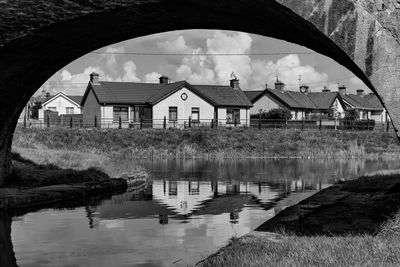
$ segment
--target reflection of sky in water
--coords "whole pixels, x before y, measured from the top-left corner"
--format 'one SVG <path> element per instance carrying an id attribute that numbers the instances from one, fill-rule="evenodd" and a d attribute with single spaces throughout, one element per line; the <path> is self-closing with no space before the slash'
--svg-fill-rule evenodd
<path id="1" fill-rule="evenodd" d="M 140 163 L 152 172 L 152 183 L 144 195 L 139 196 L 129 193 L 115 196 L 97 206 L 89 206 L 68 210 L 44 210 L 15 218 L 12 224 L 12 238 L 18 263 L 22 266 L 135 266 L 182 266 L 191 265 L 225 245 L 232 236 L 240 236 L 251 231 L 285 207 L 292 205 L 316 191 L 327 186 L 332 180 L 342 178 L 351 178 L 382 169 L 400 169 L 400 164 L 396 162 L 360 161 L 333 161 L 327 162 L 281 160 L 277 161 L 248 161 L 232 162 L 186 161 L 146 162 Z"/>

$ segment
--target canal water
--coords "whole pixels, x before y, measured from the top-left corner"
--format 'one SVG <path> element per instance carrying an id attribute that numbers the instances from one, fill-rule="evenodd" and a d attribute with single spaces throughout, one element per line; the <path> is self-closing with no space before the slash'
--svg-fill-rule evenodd
<path id="1" fill-rule="evenodd" d="M 123 163 L 128 165 L 139 164 L 151 172 L 151 180 L 146 191 L 139 195 L 128 192 L 101 200 L 93 200 L 77 203 L 70 203 L 64 207 L 44 209 L 10 219 L 12 247 L 8 249 L 11 256 L 14 251 L 18 266 L 190 266 L 227 244 L 232 237 L 237 237 L 250 232 L 285 208 L 296 203 L 339 180 L 353 179 L 360 176 L 384 171 L 395 172 L 400 169 L 400 163 L 396 161 L 368 160 L 324 161 L 298 160 L 280 160 L 209 161 L 205 160 L 163 161 L 147 161 Z"/>

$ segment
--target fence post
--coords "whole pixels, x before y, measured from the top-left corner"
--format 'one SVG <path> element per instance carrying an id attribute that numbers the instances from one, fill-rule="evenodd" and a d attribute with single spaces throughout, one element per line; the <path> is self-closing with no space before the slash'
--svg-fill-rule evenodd
<path id="1" fill-rule="evenodd" d="M 119 117 L 119 129 L 123 128 L 122 127 L 122 120 L 120 115 Z"/>
<path id="2" fill-rule="evenodd" d="M 322 130 L 322 119 L 320 119 L 319 122 L 319 130 Z"/>
<path id="3" fill-rule="evenodd" d="M 370 129 L 370 121 L 371 120 L 367 119 L 367 131 L 371 130 Z"/>
<path id="4" fill-rule="evenodd" d="M 286 119 L 285 120 L 285 130 L 289 129 L 288 128 L 288 123 Z"/>
<path id="5" fill-rule="evenodd" d="M 48 114 L 47 119 L 47 127 L 50 128 L 50 117 Z"/>
<path id="6" fill-rule="evenodd" d="M 74 118 L 70 117 L 70 123 L 69 121 L 70 127 L 71 129 L 73 126 L 73 119 Z"/>
<path id="7" fill-rule="evenodd" d="M 97 128 L 97 115 L 95 115 L 94 120 L 94 127 Z"/>
<path id="8" fill-rule="evenodd" d="M 140 129 L 144 128 L 143 127 L 143 118 L 141 118 L 140 121 Z"/>
<path id="9" fill-rule="evenodd" d="M 80 119 L 80 128 L 83 128 L 83 119 Z"/>
<path id="10" fill-rule="evenodd" d="M 261 117 L 260 115 L 258 122 L 258 129 L 261 130 Z"/>
<path id="11" fill-rule="evenodd" d="M 189 116 L 188 125 L 189 128 L 191 128 L 191 116 Z"/>
<path id="12" fill-rule="evenodd" d="M 304 123 L 305 125 L 304 119 L 303 117 L 302 121 L 302 125 L 301 129 L 303 132 L 304 129 L 304 125 L 305 127 Z"/>
<path id="13" fill-rule="evenodd" d="M 211 122 L 211 128 L 214 128 L 214 119 L 212 119 Z"/>
<path id="14" fill-rule="evenodd" d="M 166 129 L 166 116 L 164 116 L 163 123 L 163 129 Z"/>
<path id="15" fill-rule="evenodd" d="M 237 118 L 235 118 L 234 121 L 234 126 L 237 127 Z"/>
<path id="16" fill-rule="evenodd" d="M 26 121 L 27 123 L 26 119 L 26 115 L 24 115 L 23 127 L 26 128 L 26 123 L 27 125 Z"/>
<path id="17" fill-rule="evenodd" d="M 389 132 L 390 128 L 389 121 L 386 121 L 386 125 L 387 123 L 386 127 L 386 131 Z"/>

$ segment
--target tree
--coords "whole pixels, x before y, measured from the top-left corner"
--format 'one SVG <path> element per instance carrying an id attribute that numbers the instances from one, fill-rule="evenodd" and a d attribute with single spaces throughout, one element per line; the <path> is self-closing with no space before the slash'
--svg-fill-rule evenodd
<path id="1" fill-rule="evenodd" d="M 262 114 L 262 118 L 265 119 L 269 119 L 274 120 L 272 119 L 279 120 L 290 120 L 292 117 L 290 110 L 279 108 L 275 109 L 271 109 L 271 110 L 267 112 Z"/>
<path id="2" fill-rule="evenodd" d="M 349 121 L 357 121 L 359 118 L 359 111 L 354 109 L 350 109 L 350 110 L 345 111 L 345 115 L 344 120 Z"/>
<path id="3" fill-rule="evenodd" d="M 31 117 L 34 119 L 38 119 L 38 110 L 42 108 L 42 103 L 40 102 L 35 102 L 32 107 L 31 110 L 32 114 L 31 112 Z"/>

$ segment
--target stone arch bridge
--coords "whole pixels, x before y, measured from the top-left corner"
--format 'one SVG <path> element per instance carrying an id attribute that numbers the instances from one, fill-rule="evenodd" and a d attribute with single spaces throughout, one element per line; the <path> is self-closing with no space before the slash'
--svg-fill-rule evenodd
<path id="1" fill-rule="evenodd" d="M 305 46 L 332 58 L 352 71 L 368 85 L 378 95 L 389 112 L 397 129 L 400 127 L 400 1 L 388 0 L 142 0 L 0 0 L 0 185 L 3 184 L 11 169 L 10 152 L 13 134 L 19 115 L 25 104 L 37 89 L 54 73 L 73 60 L 91 51 L 113 43 L 137 37 L 166 31 L 188 29 L 219 29 L 241 31 L 282 39 Z"/>

